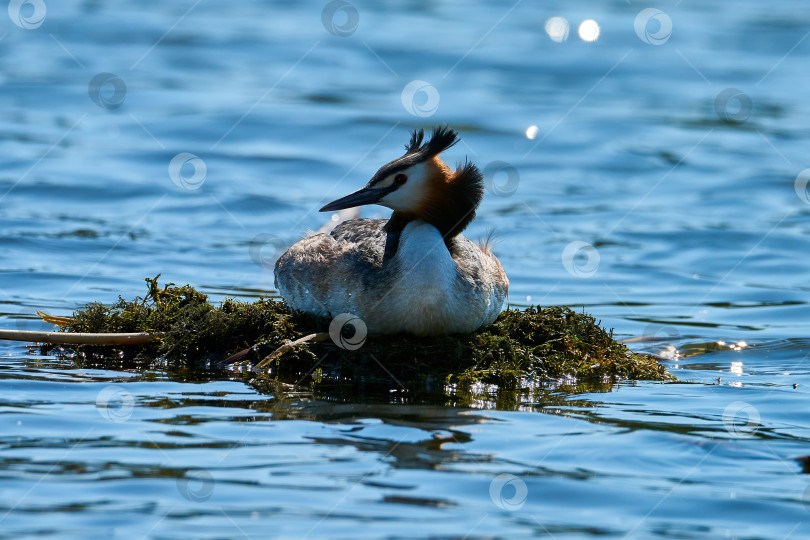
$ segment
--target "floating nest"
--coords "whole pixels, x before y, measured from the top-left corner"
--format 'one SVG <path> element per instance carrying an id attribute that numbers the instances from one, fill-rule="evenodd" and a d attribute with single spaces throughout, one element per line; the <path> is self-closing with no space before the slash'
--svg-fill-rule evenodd
<path id="1" fill-rule="evenodd" d="M 148 279 L 148 294 L 130 301 L 121 298 L 110 307 L 93 302 L 63 320 L 62 332 L 101 333 L 149 332 L 156 336 L 153 342 L 118 347 L 79 345 L 66 349 L 78 359 L 93 360 L 93 365 L 126 361 L 148 366 L 158 361 L 165 367 L 228 369 L 254 381 L 279 381 L 296 384 L 357 382 L 384 383 L 403 389 L 423 388 L 427 385 L 495 385 L 500 389 L 517 391 L 551 382 L 611 384 L 626 379 L 667 381 L 674 379 L 656 359 L 633 352 L 620 343 L 591 316 L 560 306 L 503 311 L 493 325 L 474 333 L 431 337 L 402 335 L 369 337 L 359 348 L 349 351 L 327 338 L 331 319 L 291 311 L 283 302 L 265 298 L 252 303 L 227 299 L 218 306 L 210 304 L 206 295 L 187 285 L 158 285 L 158 277 Z M 298 341 L 317 332 L 321 340 Z M 347 342 L 352 342 L 352 326 L 347 325 Z M 43 344 L 44 353 L 58 346 Z"/>

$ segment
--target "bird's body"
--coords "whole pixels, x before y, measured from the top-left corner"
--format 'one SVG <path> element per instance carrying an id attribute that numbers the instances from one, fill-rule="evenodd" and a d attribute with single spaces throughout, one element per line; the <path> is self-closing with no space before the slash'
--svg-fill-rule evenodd
<path id="1" fill-rule="evenodd" d="M 502 309 L 507 296 L 506 277 L 500 264 L 492 253 L 461 235 L 454 237 L 452 255 L 435 226 L 420 220 L 410 221 L 401 232 L 397 251 L 391 258 L 383 261 L 387 234 L 384 228 L 387 220 L 360 219 L 344 222 L 329 234 L 322 233 L 302 240 L 287 251 L 279 261 L 276 273 L 277 285 L 281 294 L 289 304 L 304 312 L 336 315 L 343 313 L 352 313 L 364 321 L 371 333 L 387 334 L 403 332 L 418 335 L 429 335 L 470 332 L 492 323 Z"/>
<path id="2" fill-rule="evenodd" d="M 334 210 L 372 203 L 382 204 L 395 209 L 390 220 L 358 219 L 344 222 L 329 233 L 316 234 L 298 242 L 280 257 L 275 266 L 276 287 L 287 303 L 295 310 L 330 316 L 349 313 L 363 320 L 370 334 L 410 333 L 416 335 L 435 335 L 474 331 L 493 322 L 503 308 L 507 297 L 508 280 L 497 258 L 484 246 L 472 242 L 460 233 L 473 218 L 483 193 L 482 179 L 477 167 L 468 163 L 454 172 L 438 158 L 438 153 L 457 142 L 456 132 L 438 127 L 428 143 L 421 145 L 423 132 L 415 132 L 404 156 L 384 166 L 364 188 L 325 206 L 322 210 Z"/>

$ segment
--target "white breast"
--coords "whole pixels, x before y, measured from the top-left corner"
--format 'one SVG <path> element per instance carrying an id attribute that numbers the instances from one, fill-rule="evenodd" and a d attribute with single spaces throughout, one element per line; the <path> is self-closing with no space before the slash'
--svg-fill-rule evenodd
<path id="1" fill-rule="evenodd" d="M 484 324 L 487 313 L 480 306 L 482 302 L 489 304 L 489 299 L 479 298 L 459 272 L 459 268 L 446 246 L 439 232 L 434 226 L 422 221 L 412 221 L 406 226 L 401 234 L 399 246 L 393 262 L 397 265 L 399 270 L 392 285 L 376 309 L 369 315 L 375 319 L 367 324 L 381 332 L 403 331 L 419 335 L 430 335 L 474 331 Z"/>

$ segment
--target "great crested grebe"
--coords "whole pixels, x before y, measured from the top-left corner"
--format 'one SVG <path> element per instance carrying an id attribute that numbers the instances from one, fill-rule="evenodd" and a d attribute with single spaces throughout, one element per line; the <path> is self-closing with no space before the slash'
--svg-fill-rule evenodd
<path id="1" fill-rule="evenodd" d="M 434 128 L 431 139 L 423 144 L 424 132 L 420 129 L 412 133 L 404 155 L 381 167 L 364 188 L 323 206 L 319 211 L 333 211 L 369 204 L 379 204 L 394 210 L 390 219 L 353 219 L 340 224 L 329 234 L 315 234 L 296 243 L 279 258 L 275 267 L 275 286 L 291 308 L 305 312 L 333 316 L 350 312 L 366 324 L 369 334 L 408 333 L 421 336 L 472 332 L 493 322 L 504 307 L 508 290 L 508 280 L 500 263 L 487 247 L 472 242 L 461 234 L 473 219 L 484 192 L 482 176 L 475 164 L 466 162 L 453 172 L 438 155 L 458 142 L 458 133 L 446 127 Z"/>

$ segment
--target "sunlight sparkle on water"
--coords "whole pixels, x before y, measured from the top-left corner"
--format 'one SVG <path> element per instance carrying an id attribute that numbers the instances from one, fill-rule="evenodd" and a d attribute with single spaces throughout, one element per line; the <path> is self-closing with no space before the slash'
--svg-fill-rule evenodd
<path id="1" fill-rule="evenodd" d="M 739 351 L 748 346 L 748 344 L 744 341 L 737 341 L 739 342 L 735 343 L 728 344 L 728 347 L 733 350 Z M 718 341 L 717 344 L 722 346 L 727 344 L 726 343 L 721 341 Z"/>
<path id="2" fill-rule="evenodd" d="M 560 43 L 566 40 L 569 34 L 569 23 L 565 18 L 556 16 L 548 19 L 545 24 L 544 29 L 551 39 L 553 41 Z"/>
<path id="3" fill-rule="evenodd" d="M 676 346 L 668 345 L 666 348 L 661 350 L 659 354 L 663 359 L 670 360 L 678 360 L 680 357 L 680 353 Z"/>
<path id="4" fill-rule="evenodd" d="M 600 28 L 598 24 L 595 20 L 591 19 L 587 19 L 580 24 L 578 31 L 579 37 L 584 41 L 588 42 L 592 42 L 596 41 L 599 37 L 600 33 Z"/>

